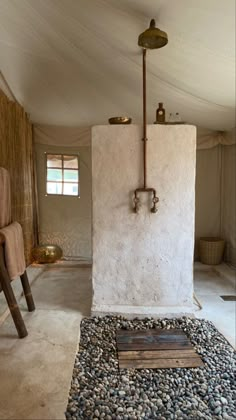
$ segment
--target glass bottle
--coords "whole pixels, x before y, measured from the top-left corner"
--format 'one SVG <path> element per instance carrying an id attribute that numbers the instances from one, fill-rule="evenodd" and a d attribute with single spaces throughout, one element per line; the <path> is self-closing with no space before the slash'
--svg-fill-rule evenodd
<path id="1" fill-rule="evenodd" d="M 177 112 L 175 115 L 175 122 L 177 123 L 181 123 L 182 122 L 180 114 Z"/>
<path id="2" fill-rule="evenodd" d="M 163 103 L 161 103 L 157 104 L 159 105 L 156 111 L 156 122 L 160 122 L 161 123 L 165 122 L 165 109 L 163 107 Z"/>
<path id="3" fill-rule="evenodd" d="M 170 112 L 168 122 L 170 123 L 174 123 L 175 121 L 175 116 L 171 113 Z"/>

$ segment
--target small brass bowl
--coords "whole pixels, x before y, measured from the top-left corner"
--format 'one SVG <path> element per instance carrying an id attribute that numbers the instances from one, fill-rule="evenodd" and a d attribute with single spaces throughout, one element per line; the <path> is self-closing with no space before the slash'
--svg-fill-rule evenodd
<path id="1" fill-rule="evenodd" d="M 59 246 L 55 245 L 51 245 L 45 244 L 47 245 L 40 245 L 32 249 L 32 257 L 34 261 L 34 262 L 41 263 L 53 263 L 58 260 L 62 257 L 62 250 Z"/>
<path id="2" fill-rule="evenodd" d="M 126 117 L 110 117 L 112 118 L 108 118 L 110 119 L 108 120 L 110 124 L 131 124 L 132 120 L 132 118 Z"/>

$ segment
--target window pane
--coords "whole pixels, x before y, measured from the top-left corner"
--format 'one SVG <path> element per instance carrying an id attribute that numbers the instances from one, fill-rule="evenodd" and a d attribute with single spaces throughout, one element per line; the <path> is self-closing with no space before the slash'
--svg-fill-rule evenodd
<path id="1" fill-rule="evenodd" d="M 47 194 L 62 194 L 62 183 L 47 182 Z"/>
<path id="2" fill-rule="evenodd" d="M 60 169 L 47 169 L 47 181 L 62 181 L 62 170 Z"/>
<path id="3" fill-rule="evenodd" d="M 76 196 L 80 195 L 78 193 L 78 184 L 68 183 L 64 183 L 64 190 L 63 194 L 66 195 L 72 195 Z"/>
<path id="4" fill-rule="evenodd" d="M 76 170 L 71 170 L 65 169 L 64 172 L 64 181 L 71 181 L 78 182 L 78 171 Z"/>
<path id="5" fill-rule="evenodd" d="M 62 166 L 62 156 L 60 155 L 48 154 L 47 157 L 47 167 L 57 167 L 61 168 Z"/>
<path id="6" fill-rule="evenodd" d="M 65 155 L 63 156 L 64 162 L 64 168 L 73 168 L 78 169 L 78 157 L 76 156 L 71 156 Z"/>

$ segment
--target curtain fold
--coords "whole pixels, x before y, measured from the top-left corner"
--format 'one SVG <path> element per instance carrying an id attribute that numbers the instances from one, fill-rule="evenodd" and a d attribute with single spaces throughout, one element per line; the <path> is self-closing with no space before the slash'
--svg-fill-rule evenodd
<path id="1" fill-rule="evenodd" d="M 44 144 L 54 146 L 63 146 L 72 147 L 91 146 L 91 132 L 92 126 L 70 127 L 62 126 L 58 126 L 38 124 L 34 124 L 35 142 L 40 144 Z M 235 128 L 228 132 L 224 131 L 218 131 L 208 130 L 197 126 L 197 150 L 210 149 L 220 144 L 227 146 L 231 145 L 236 144 Z"/>
<path id="2" fill-rule="evenodd" d="M 210 149 L 217 146 L 218 145 L 228 146 L 236 144 L 235 129 L 235 128 L 227 132 L 228 131 L 215 131 L 198 128 L 197 131 L 197 149 L 199 150 L 206 149 Z"/>
<path id="3" fill-rule="evenodd" d="M 9 100 L 5 94 L 0 89 L 0 166 L 5 168 L 9 171 L 11 180 L 11 192 L 12 214 L 12 221 L 18 221 L 21 225 L 23 230 L 24 240 L 24 248 L 27 266 L 31 261 L 31 250 L 34 243 L 33 214 L 33 192 L 34 188 L 33 181 L 33 162 L 32 139 L 32 126 L 27 115 L 22 106 L 15 102 Z"/>
<path id="4" fill-rule="evenodd" d="M 90 146 L 91 144 L 91 126 L 74 127 L 60 126 L 46 125 L 34 124 L 34 139 L 36 143 L 48 145 L 53 146 L 77 147 Z"/>

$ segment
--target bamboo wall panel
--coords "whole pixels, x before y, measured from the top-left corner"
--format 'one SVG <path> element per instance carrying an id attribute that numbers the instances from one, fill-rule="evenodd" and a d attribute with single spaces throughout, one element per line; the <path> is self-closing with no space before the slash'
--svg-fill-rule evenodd
<path id="1" fill-rule="evenodd" d="M 22 227 L 24 235 L 25 256 L 28 265 L 31 261 L 30 256 L 32 248 L 34 244 L 33 221 L 33 179 L 32 126 L 23 108 L 17 103 L 9 100 L 5 94 L 0 89 L 0 166 L 9 170 L 11 181 L 12 211 L 12 219 L 18 221 Z"/>

